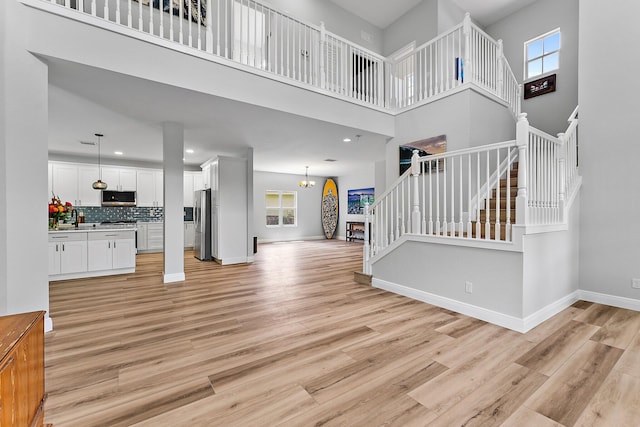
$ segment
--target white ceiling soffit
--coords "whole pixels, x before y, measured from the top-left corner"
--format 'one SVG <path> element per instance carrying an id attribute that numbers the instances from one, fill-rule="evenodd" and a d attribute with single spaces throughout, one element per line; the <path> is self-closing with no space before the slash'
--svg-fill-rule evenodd
<path id="1" fill-rule="evenodd" d="M 381 29 L 384 29 L 394 22 L 407 12 L 419 4 L 423 0 L 330 0 L 335 4 Z"/>

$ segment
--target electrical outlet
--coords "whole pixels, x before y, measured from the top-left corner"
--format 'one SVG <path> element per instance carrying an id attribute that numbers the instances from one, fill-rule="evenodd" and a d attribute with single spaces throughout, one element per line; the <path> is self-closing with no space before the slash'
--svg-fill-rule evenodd
<path id="1" fill-rule="evenodd" d="M 473 286 L 472 282 L 468 281 L 466 281 L 465 284 L 465 292 L 468 293 L 472 293 L 473 289 L 472 290 Z"/>
<path id="2" fill-rule="evenodd" d="M 640 289 L 640 278 L 632 278 L 632 282 L 631 287 L 635 289 Z"/>

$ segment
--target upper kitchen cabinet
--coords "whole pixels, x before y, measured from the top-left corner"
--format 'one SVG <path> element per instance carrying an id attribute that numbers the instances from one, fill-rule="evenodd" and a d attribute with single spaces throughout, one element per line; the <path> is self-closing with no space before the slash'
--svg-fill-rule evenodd
<path id="1" fill-rule="evenodd" d="M 49 164 L 51 171 L 51 175 L 50 191 L 61 199 L 62 202 L 69 202 L 76 206 L 100 206 L 100 191 L 97 191 L 92 188 L 92 183 L 98 179 L 98 167 L 94 165 L 82 165 L 70 163 L 55 163 L 53 162 Z"/>
<path id="2" fill-rule="evenodd" d="M 112 167 L 102 167 L 102 180 L 108 184 L 108 190 L 117 191 L 136 191 L 137 174 L 135 169 L 120 168 Z"/>
<path id="3" fill-rule="evenodd" d="M 194 207 L 194 192 L 203 189 L 203 185 L 202 172 L 195 172 L 186 171 L 184 174 L 183 189 L 184 207 Z"/>
<path id="4" fill-rule="evenodd" d="M 137 170 L 137 205 L 143 207 L 159 207 L 163 206 L 163 172 L 154 170 Z"/>

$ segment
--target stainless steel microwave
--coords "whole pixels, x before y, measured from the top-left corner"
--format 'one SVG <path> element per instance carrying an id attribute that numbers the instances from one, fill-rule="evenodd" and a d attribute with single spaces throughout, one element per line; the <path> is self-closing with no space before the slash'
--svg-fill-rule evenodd
<path id="1" fill-rule="evenodd" d="M 136 206 L 136 191 L 120 191 L 102 190 L 102 206 Z"/>

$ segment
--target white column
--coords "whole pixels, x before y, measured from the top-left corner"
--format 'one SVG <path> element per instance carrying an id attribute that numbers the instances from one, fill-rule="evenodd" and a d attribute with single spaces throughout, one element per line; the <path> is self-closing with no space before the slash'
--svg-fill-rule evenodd
<path id="1" fill-rule="evenodd" d="M 254 259 L 253 246 L 253 239 L 255 235 L 254 224 L 254 207 L 253 172 L 253 160 L 254 148 L 249 147 L 246 154 L 247 160 L 247 261 L 251 263 Z"/>
<path id="2" fill-rule="evenodd" d="M 408 195 L 412 201 L 411 224 L 412 233 L 416 234 L 420 234 L 420 226 L 421 218 L 419 194 L 419 183 L 420 167 L 418 150 L 413 150 L 413 153 L 411 161 L 411 176 L 410 181 L 413 188 L 412 195 Z"/>
<path id="3" fill-rule="evenodd" d="M 516 223 L 519 225 L 526 225 L 528 220 L 527 193 L 527 152 L 529 136 L 529 123 L 527 119 L 527 113 L 520 113 L 516 127 L 516 141 L 519 153 L 518 158 L 518 191 L 516 201 Z"/>
<path id="4" fill-rule="evenodd" d="M 183 160 L 184 144 L 184 127 L 182 123 L 164 122 L 163 127 L 163 171 L 164 175 L 163 184 L 164 206 L 164 283 L 176 282 L 185 280 L 184 267 L 184 242 L 183 205 L 184 201 L 183 194 L 184 164 Z"/>
<path id="5" fill-rule="evenodd" d="M 52 330 L 52 321 L 49 317 L 49 292 L 47 258 L 48 234 L 46 203 L 50 197 L 47 190 L 48 132 L 48 66 L 27 51 L 28 27 L 24 14 L 25 6 L 17 1 L 2 1 L 0 5 L 0 43 L 3 47 L 0 51 L 0 201 L 0 214 L 2 218 L 0 222 L 0 315 L 5 315 L 46 309 L 45 330 Z"/>

